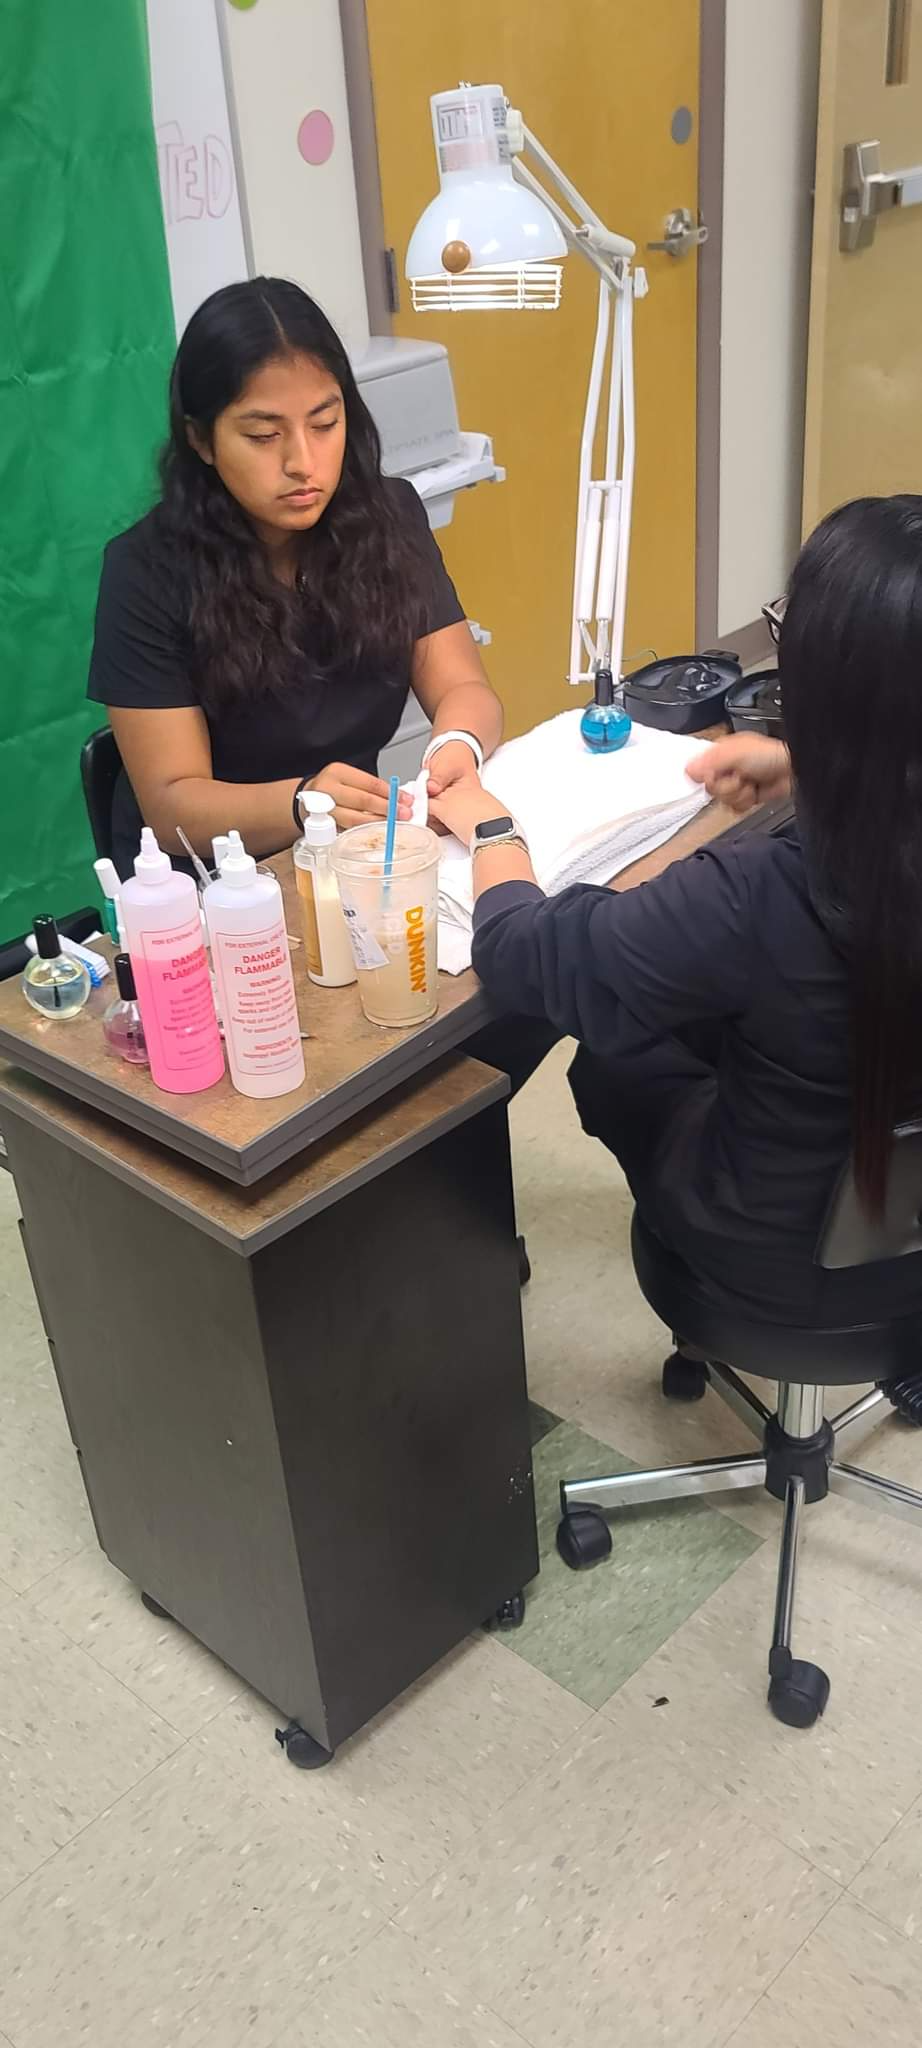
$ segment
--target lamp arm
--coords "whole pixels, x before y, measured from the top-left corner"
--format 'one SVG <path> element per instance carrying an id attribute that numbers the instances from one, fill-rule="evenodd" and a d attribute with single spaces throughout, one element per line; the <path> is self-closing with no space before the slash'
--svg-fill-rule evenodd
<path id="1" fill-rule="evenodd" d="M 514 159 L 511 170 L 515 181 L 535 194 L 557 222 L 571 252 L 580 255 L 615 291 L 621 287 L 623 263 L 627 260 L 616 256 L 615 260 L 608 260 L 610 254 L 598 238 L 606 236 L 607 231 L 590 224 L 575 224 L 559 203 L 540 181 L 520 159 Z M 621 238 L 611 237 L 620 246 Z"/>
<path id="2" fill-rule="evenodd" d="M 637 245 L 609 229 L 515 110 L 507 110 L 513 176 L 543 202 L 558 223 L 569 249 L 585 259 L 599 276 L 598 315 L 580 449 L 569 682 L 591 682 L 597 665 L 610 666 L 617 682 L 622 670 L 635 456 L 635 430 L 632 332 L 633 299 L 646 291 L 645 273 L 632 270 Z M 606 358 L 609 354 L 604 474 L 599 484 L 592 481 L 593 452 L 601 409 Z M 527 154 L 538 164 L 552 192 L 523 159 Z"/>
<path id="3" fill-rule="evenodd" d="M 581 438 L 577 493 L 577 517 L 568 680 L 576 682 L 584 667 L 581 617 L 588 622 L 593 617 L 601 516 L 600 493 L 591 490 L 593 450 L 600 406 L 602 383 L 610 329 L 612 295 L 604 279 L 600 279 L 596 328 Z"/>
<path id="4" fill-rule="evenodd" d="M 622 261 L 631 261 L 636 254 L 636 244 L 608 229 L 537 137 L 521 120 L 514 110 L 509 109 L 510 144 L 513 154 L 513 174 L 517 175 L 520 165 L 518 160 L 525 151 L 534 157 L 552 184 L 577 214 L 580 225 L 576 227 L 555 201 L 550 201 L 541 184 L 530 175 L 526 182 L 544 198 L 575 248 L 588 255 L 591 250 Z"/>

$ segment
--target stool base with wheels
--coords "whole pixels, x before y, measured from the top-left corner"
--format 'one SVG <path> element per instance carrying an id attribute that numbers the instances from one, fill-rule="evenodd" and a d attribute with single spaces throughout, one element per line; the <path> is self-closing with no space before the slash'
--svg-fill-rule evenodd
<path id="1" fill-rule="evenodd" d="M 726 1457 L 600 1479 L 562 1481 L 560 1491 L 562 1517 L 556 1540 L 561 1557 L 572 1569 L 585 1569 L 610 1555 L 613 1545 L 607 1517 L 621 1507 L 709 1495 L 761 1485 L 785 1503 L 772 1645 L 769 1656 L 769 1704 L 777 1719 L 793 1727 L 811 1727 L 824 1710 L 829 1696 L 829 1679 L 819 1667 L 794 1657 L 791 1642 L 799 1539 L 804 1505 L 822 1500 L 829 1491 L 922 1524 L 922 1493 L 836 1460 L 835 1453 L 852 1428 L 877 1408 L 888 1406 L 886 1391 L 878 1389 L 843 1410 L 832 1422 L 823 1419 L 823 1387 L 780 1385 L 777 1413 L 772 1414 L 730 1369 L 713 1363 L 708 1368 L 708 1382 L 762 1439 L 762 1454 Z"/>
<path id="2" fill-rule="evenodd" d="M 830 1679 L 817 1665 L 793 1656 L 792 1637 L 798 1550 L 804 1509 L 832 1494 L 922 1524 L 922 1493 L 855 1467 L 840 1457 L 852 1434 L 892 1404 L 907 1418 L 922 1419 L 913 1361 L 922 1366 L 922 1319 L 890 1324 L 870 1323 L 849 1329 L 800 1331 L 746 1320 L 707 1296 L 699 1282 L 635 1217 L 632 1236 L 634 1263 L 643 1294 L 668 1326 L 683 1331 L 682 1340 L 663 1368 L 663 1393 L 672 1400 L 698 1400 L 709 1385 L 745 1423 L 759 1443 L 757 1452 L 608 1477 L 561 1481 L 557 1548 L 565 1564 L 578 1571 L 608 1558 L 614 1545 L 608 1518 L 619 1508 L 763 1486 L 784 1508 L 773 1634 L 769 1658 L 768 1704 L 777 1719 L 796 1729 L 812 1727 L 827 1706 Z M 828 1421 L 823 1414 L 826 1385 L 855 1385 L 872 1379 L 880 1382 Z M 747 1373 L 777 1380 L 777 1406 L 771 1412 L 732 1367 L 715 1361 L 729 1353 Z"/>

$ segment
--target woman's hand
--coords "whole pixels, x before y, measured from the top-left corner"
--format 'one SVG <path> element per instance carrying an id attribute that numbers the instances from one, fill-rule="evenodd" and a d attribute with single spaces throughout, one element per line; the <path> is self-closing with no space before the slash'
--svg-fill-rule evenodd
<path id="1" fill-rule="evenodd" d="M 456 780 L 438 796 L 430 798 L 430 815 L 467 846 L 477 824 L 495 818 L 505 816 L 506 812 L 501 802 L 484 790 L 477 775 L 469 772 L 467 776 Z"/>
<path id="2" fill-rule="evenodd" d="M 387 817 L 389 790 L 386 781 L 343 763 L 332 763 L 304 786 L 333 797 L 335 804 L 334 818 L 339 831 Z M 398 819 L 407 823 L 412 816 L 412 799 L 401 791 L 398 801 Z"/>
<path id="3" fill-rule="evenodd" d="M 430 800 L 441 796 L 444 792 L 461 782 L 468 783 L 472 775 L 477 778 L 477 759 L 472 748 L 462 741 L 449 741 L 435 753 L 430 764 L 428 789 Z"/>
<path id="4" fill-rule="evenodd" d="M 704 785 L 709 796 L 737 812 L 743 813 L 760 804 L 786 797 L 791 791 L 791 774 L 788 750 L 783 743 L 762 735 L 735 734 L 715 742 L 705 751 L 690 762 L 686 771 L 692 780 Z"/>

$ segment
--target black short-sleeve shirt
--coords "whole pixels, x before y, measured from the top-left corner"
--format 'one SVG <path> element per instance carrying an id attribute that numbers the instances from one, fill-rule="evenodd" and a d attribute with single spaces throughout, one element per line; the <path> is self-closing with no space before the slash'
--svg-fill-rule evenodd
<path id="1" fill-rule="evenodd" d="M 92 700 L 113 708 L 170 709 L 201 705 L 207 720 L 216 780 L 249 783 L 313 775 L 335 759 L 374 773 L 379 752 L 389 742 L 400 720 L 410 686 L 409 663 L 387 673 L 370 664 L 318 675 L 306 644 L 301 671 L 285 695 L 262 695 L 215 710 L 201 703 L 184 607 L 182 585 L 156 509 L 106 547 L 98 598 L 88 694 Z M 388 483 L 395 519 L 403 520 L 418 542 L 419 638 L 461 621 L 465 615 L 429 528 L 424 507 L 410 483 L 395 479 Z M 116 866 L 127 873 L 138 844 L 141 817 L 125 776 L 116 791 L 113 821 Z"/>

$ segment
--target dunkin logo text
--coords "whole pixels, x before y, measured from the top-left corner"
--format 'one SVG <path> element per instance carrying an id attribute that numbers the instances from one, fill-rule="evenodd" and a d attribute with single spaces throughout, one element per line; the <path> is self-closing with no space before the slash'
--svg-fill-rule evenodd
<path id="1" fill-rule="evenodd" d="M 410 985 L 412 993 L 425 993 L 426 983 L 425 935 L 423 925 L 423 909 L 421 905 L 407 910 L 405 916 L 407 931 L 407 939 Z"/>

